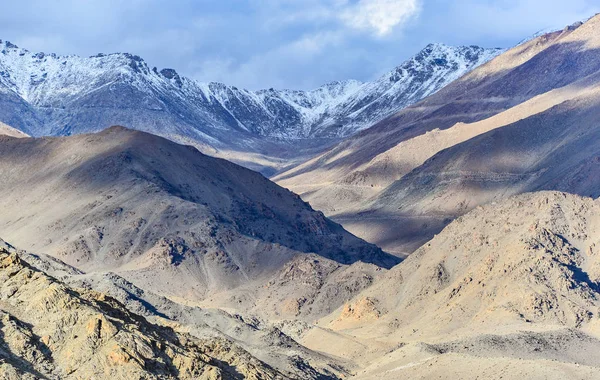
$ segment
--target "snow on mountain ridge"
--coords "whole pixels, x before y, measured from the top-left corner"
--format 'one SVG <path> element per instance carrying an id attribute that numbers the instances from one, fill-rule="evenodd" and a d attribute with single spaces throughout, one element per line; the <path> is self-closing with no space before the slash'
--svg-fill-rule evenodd
<path id="1" fill-rule="evenodd" d="M 26 110 L 32 114 L 26 121 L 37 121 L 39 125 L 27 128 L 19 125 L 18 117 L 12 117 L 12 124 L 36 135 L 56 135 L 96 131 L 100 126 L 86 126 L 84 122 L 92 119 L 97 124 L 114 124 L 122 122 L 131 127 L 166 136 L 178 135 L 187 138 L 198 139 L 216 148 L 227 147 L 229 140 L 261 138 L 287 141 L 301 139 L 339 139 L 372 125 L 387 116 L 435 92 L 448 83 L 500 53 L 500 49 L 485 49 L 477 47 L 451 47 L 440 44 L 430 44 L 415 56 L 375 81 L 363 83 L 355 80 L 335 81 L 310 91 L 269 89 L 252 91 L 218 83 L 202 83 L 179 75 L 175 70 L 150 68 L 142 58 L 128 53 L 100 54 L 86 58 L 73 55 L 61 56 L 55 54 L 33 53 L 0 39 L 0 87 L 4 87 L 20 97 L 30 108 Z M 89 108 L 102 108 L 105 115 L 92 115 Z M 232 132 L 244 132 L 242 137 L 227 135 Z"/>
<path id="2" fill-rule="evenodd" d="M 0 39 L 0 46 L 2 50 L 2 56 L 0 60 L 3 82 L 28 102 L 43 104 L 50 96 L 57 100 L 62 96 L 76 95 L 94 85 L 94 80 L 113 70 L 121 74 L 126 75 L 125 66 L 129 64 L 127 55 L 120 53 L 116 53 L 108 55 L 100 55 L 84 58 L 75 55 L 65 56 L 59 56 L 55 54 L 31 53 L 7 41 L 3 43 Z M 51 82 L 48 78 L 52 78 Z"/>
<path id="3" fill-rule="evenodd" d="M 348 115 L 352 120 L 349 126 L 355 131 L 370 126 L 371 120 L 380 120 L 400 109 L 404 108 L 436 92 L 441 88 L 482 64 L 490 60 L 501 53 L 503 49 L 486 49 L 474 46 L 464 47 L 451 47 L 440 43 L 427 45 L 422 51 L 393 70 L 385 74 L 376 81 L 365 84 L 361 96 L 358 96 L 350 107 Z M 394 104 L 394 107 L 385 107 L 386 103 Z M 371 97 L 377 97 L 373 101 L 369 101 Z"/>

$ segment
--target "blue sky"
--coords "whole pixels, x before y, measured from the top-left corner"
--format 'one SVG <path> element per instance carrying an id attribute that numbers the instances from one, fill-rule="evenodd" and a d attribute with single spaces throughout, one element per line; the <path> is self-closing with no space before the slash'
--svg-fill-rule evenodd
<path id="1" fill-rule="evenodd" d="M 430 42 L 439 42 L 455 45 L 478 45 L 488 47 L 508 47 L 542 29 L 563 26 L 600 12 L 600 1 L 596 0 L 221 0 L 214 1 L 200 0 L 101 0 L 21 0 L 2 3 L 0 37 L 30 50 L 89 56 L 100 52 L 128 52 L 140 55 L 152 66 L 174 68 L 182 74 L 203 81 L 217 81 L 252 89 L 273 87 L 278 88 L 311 89 L 329 81 L 347 79 L 370 80 L 398 65 Z"/>

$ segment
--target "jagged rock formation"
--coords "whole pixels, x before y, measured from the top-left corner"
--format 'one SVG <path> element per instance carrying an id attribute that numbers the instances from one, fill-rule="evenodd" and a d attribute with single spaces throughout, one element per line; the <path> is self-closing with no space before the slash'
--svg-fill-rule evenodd
<path id="1" fill-rule="evenodd" d="M 538 192 L 525 194 L 494 205 L 481 206 L 454 221 L 437 236 L 384 276 L 379 283 L 368 289 L 361 295 L 378 299 L 383 309 L 397 311 L 388 313 L 390 317 L 403 316 L 398 325 L 420 326 L 418 334 L 447 333 L 473 323 L 489 327 L 501 324 L 543 324 L 579 327 L 594 320 L 600 313 L 598 300 L 600 277 L 600 262 L 595 252 L 600 241 L 600 203 L 592 199 L 556 192 Z M 397 326 L 393 330 L 400 335 L 402 330 Z"/>
<path id="2" fill-rule="evenodd" d="M 498 54 L 500 50 L 475 47 L 451 47 L 439 44 L 429 45 L 414 57 L 374 82 L 362 83 L 355 81 L 333 82 L 311 91 L 273 90 L 250 91 L 219 83 L 204 84 L 181 76 L 174 70 L 150 68 L 141 57 L 129 54 L 101 54 L 88 58 L 29 52 L 6 41 L 0 41 L 0 120 L 31 135 L 66 135 L 95 132 L 117 124 L 167 137 L 179 142 L 193 143 L 207 153 L 218 154 L 240 161 L 248 158 L 230 152 L 261 154 L 288 158 L 301 157 L 371 125 L 392 113 L 433 93 L 460 76 Z M 254 165 L 265 159 L 253 155 Z"/>
<path id="3" fill-rule="evenodd" d="M 282 331 L 283 328 L 295 335 L 293 326 L 307 328 L 308 324 L 291 320 L 283 323 L 273 322 L 248 314 L 246 310 L 242 314 L 227 312 L 223 310 L 187 305 L 186 299 L 179 303 L 147 290 L 142 289 L 114 273 L 85 273 L 74 268 L 55 258 L 42 254 L 33 254 L 27 251 L 19 250 L 0 239 L 0 247 L 14 254 L 36 269 L 62 282 L 71 288 L 92 290 L 111 297 L 123 304 L 130 312 L 145 318 L 150 322 L 186 332 L 204 341 L 215 338 L 232 342 L 249 353 L 290 378 L 305 379 L 335 379 L 348 376 L 355 364 L 310 350 L 298 343 L 290 336 Z"/>
<path id="4" fill-rule="evenodd" d="M 150 379 L 233 379 L 238 378 L 261 379 L 284 379 L 284 376 L 224 339 L 199 340 L 186 334 L 176 333 L 171 329 L 150 324 L 142 318 L 131 313 L 115 300 L 100 293 L 87 290 L 73 289 L 35 269 L 15 255 L 0 247 L 0 279 L 3 284 L 0 296 L 0 372 L 3 378 L 13 379 L 30 378 L 93 378 L 97 377 L 121 379 L 143 378 Z"/>
<path id="5" fill-rule="evenodd" d="M 456 217 L 481 204 L 527 191 L 557 190 L 597 197 L 600 177 L 597 164 L 599 131 L 596 121 L 600 102 L 599 15 L 587 21 L 528 41 L 508 51 L 449 85 L 434 95 L 402 111 L 339 145 L 330 151 L 273 179 L 301 195 L 315 207 L 341 223 L 352 232 L 393 252 L 405 255 L 415 250 Z"/>

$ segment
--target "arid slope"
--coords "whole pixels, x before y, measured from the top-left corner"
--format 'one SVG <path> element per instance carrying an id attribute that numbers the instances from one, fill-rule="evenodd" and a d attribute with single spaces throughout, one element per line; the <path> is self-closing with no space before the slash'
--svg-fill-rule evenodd
<path id="1" fill-rule="evenodd" d="M 412 252 L 444 227 L 449 221 L 482 203 L 526 191 L 553 189 L 595 195 L 571 180 L 560 181 L 560 173 L 588 170 L 587 186 L 594 184 L 594 171 L 592 163 L 598 154 L 594 134 L 597 129 L 594 116 L 598 112 L 600 75 L 600 16 L 596 16 L 582 25 L 576 24 L 558 32 L 547 34 L 515 47 L 461 78 L 434 95 L 402 111 L 339 145 L 323 155 L 274 178 L 279 184 L 290 189 L 356 234 L 392 252 L 402 255 Z M 566 159 L 563 153 L 567 144 L 577 153 Z M 532 178 L 548 167 L 553 167 L 539 181 Z M 481 153 L 475 157 L 473 150 Z"/>
<path id="2" fill-rule="evenodd" d="M 454 221 L 433 239 L 341 308 L 317 323 L 325 333 L 307 332 L 302 341 L 312 349 L 333 350 L 338 354 L 367 364 L 359 378 L 398 378 L 438 376 L 447 371 L 460 380 L 479 377 L 518 379 L 522 374 L 537 378 L 559 379 L 563 378 L 592 379 L 599 375 L 600 322 L 600 201 L 559 192 L 539 192 L 520 195 L 498 203 L 479 207 Z M 318 334 L 325 334 L 329 339 L 317 339 Z"/>
<path id="3" fill-rule="evenodd" d="M 344 265 L 361 261 L 389 268 L 399 260 L 348 233 L 344 229 L 313 210 L 297 196 L 277 186 L 259 174 L 223 160 L 206 156 L 195 150 L 146 133 L 114 127 L 101 133 L 57 138 L 22 138 L 0 137 L 0 231 L 4 239 L 27 251 L 50 254 L 86 272 L 114 271 L 141 287 L 157 291 L 161 294 L 198 300 L 216 292 L 272 277 L 296 256 L 312 253 Z"/>
<path id="4" fill-rule="evenodd" d="M 0 247 L 0 279 L 3 284 L 0 296 L 0 375 L 7 379 L 61 378 L 166 379 L 283 379 L 287 377 L 274 370 L 235 345 L 223 339 L 200 340 L 186 334 L 177 333 L 169 328 L 152 325 L 142 318 L 130 312 L 114 299 L 90 290 L 73 289 L 29 265 L 14 254 Z"/>
<path id="5" fill-rule="evenodd" d="M 23 132 L 16 129 L 5 124 L 1 122 L 0 123 L 0 135 L 2 135 L 14 137 L 29 137 L 28 135 Z"/>

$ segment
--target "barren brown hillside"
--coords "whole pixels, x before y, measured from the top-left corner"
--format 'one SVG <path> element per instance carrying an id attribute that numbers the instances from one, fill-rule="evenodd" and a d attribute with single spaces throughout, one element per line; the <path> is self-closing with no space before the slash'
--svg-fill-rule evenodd
<path id="1" fill-rule="evenodd" d="M 581 25 L 577 24 L 558 32 L 547 34 L 517 46 L 451 84 L 436 94 L 357 135 L 318 157 L 273 179 L 280 184 L 298 193 L 314 207 L 321 210 L 358 235 L 392 252 L 402 255 L 412 252 L 444 227 L 449 220 L 484 202 L 524 191 L 554 189 L 588 195 L 595 194 L 568 180 L 560 181 L 560 174 L 579 170 L 598 155 L 593 135 L 597 127 L 596 121 L 600 62 L 600 15 Z M 559 151 L 567 141 L 577 153 L 566 160 Z M 554 167 L 540 182 L 532 179 L 532 175 L 549 166 Z M 482 153 L 470 162 L 464 161 L 471 149 L 477 149 Z M 432 166 L 448 166 L 432 175 Z M 594 176 L 589 172 L 587 184 L 592 185 Z M 431 181 L 440 183 L 435 190 Z M 486 147 L 493 147 L 494 152 L 488 152 Z"/>

